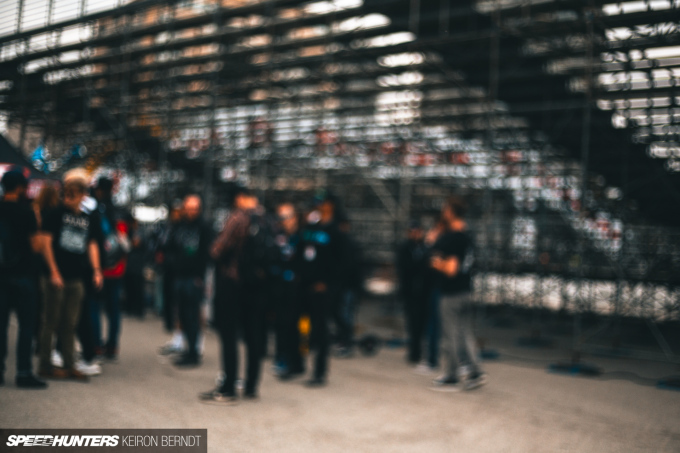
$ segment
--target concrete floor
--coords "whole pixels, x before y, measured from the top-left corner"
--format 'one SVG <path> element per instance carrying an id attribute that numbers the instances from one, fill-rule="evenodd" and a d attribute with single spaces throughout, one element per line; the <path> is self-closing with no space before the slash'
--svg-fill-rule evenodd
<path id="1" fill-rule="evenodd" d="M 377 356 L 332 360 L 329 387 L 312 390 L 303 387 L 302 382 L 278 383 L 271 373 L 269 360 L 265 363 L 260 400 L 231 407 L 210 406 L 197 402 L 196 393 L 212 388 L 219 364 L 217 337 L 208 333 L 204 365 L 194 370 L 177 370 L 156 354 L 156 348 L 167 339 L 157 318 L 144 321 L 124 319 L 120 362 L 104 365 L 104 374 L 93 379 L 91 383 L 51 382 L 47 391 L 24 391 L 14 388 L 14 350 L 9 351 L 6 387 L 0 388 L 0 428 L 207 428 L 209 452 L 308 452 L 312 451 L 333 452 L 542 452 L 565 451 L 588 452 L 680 452 L 680 392 L 656 389 L 654 379 L 678 372 L 678 368 L 666 364 L 608 359 L 597 360 L 609 373 L 599 378 L 572 377 L 547 373 L 544 367 L 556 352 L 501 348 L 502 359 L 484 365 L 490 376 L 489 385 L 473 392 L 444 394 L 428 390 L 429 378 L 414 374 L 403 361 L 404 349 L 382 349 Z M 14 347 L 16 325 L 10 331 L 10 348 Z"/>

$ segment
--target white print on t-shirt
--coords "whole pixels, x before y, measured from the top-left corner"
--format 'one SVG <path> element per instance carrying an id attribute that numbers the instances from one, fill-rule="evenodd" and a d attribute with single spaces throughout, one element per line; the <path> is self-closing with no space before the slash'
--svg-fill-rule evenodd
<path id="1" fill-rule="evenodd" d="M 60 238 L 60 247 L 65 251 L 76 254 L 84 254 L 87 247 L 87 235 L 88 231 L 65 224 L 62 230 Z"/>

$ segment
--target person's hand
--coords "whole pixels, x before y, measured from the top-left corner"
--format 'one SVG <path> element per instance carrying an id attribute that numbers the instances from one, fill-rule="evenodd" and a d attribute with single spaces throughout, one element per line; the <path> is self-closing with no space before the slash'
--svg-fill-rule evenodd
<path id="1" fill-rule="evenodd" d="M 323 282 L 318 282 L 312 286 L 315 293 L 321 293 L 326 292 L 327 288 L 327 285 Z"/>
<path id="2" fill-rule="evenodd" d="M 63 279 L 59 272 L 55 271 L 56 272 L 52 272 L 50 278 L 50 282 L 54 288 L 59 289 L 63 289 L 64 285 Z"/>
<path id="3" fill-rule="evenodd" d="M 94 271 L 93 278 L 93 282 L 94 286 L 97 290 L 101 290 L 103 286 L 104 281 L 103 279 L 103 275 L 101 269 L 97 269 Z"/>

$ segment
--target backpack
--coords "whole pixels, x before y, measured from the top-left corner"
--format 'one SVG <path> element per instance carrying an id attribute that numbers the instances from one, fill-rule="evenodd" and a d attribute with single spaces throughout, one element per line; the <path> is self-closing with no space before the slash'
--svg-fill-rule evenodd
<path id="1" fill-rule="evenodd" d="M 109 269 L 117 265 L 118 263 L 130 250 L 129 244 L 123 243 L 117 231 L 112 224 L 107 215 L 106 211 L 101 208 L 99 209 L 101 220 L 101 224 L 103 236 L 103 251 L 101 259 L 103 269 Z"/>
<path id="2" fill-rule="evenodd" d="M 247 286 L 255 286 L 262 283 L 269 275 L 270 268 L 276 259 L 277 253 L 277 249 L 274 236 L 274 229 L 269 221 L 264 215 L 256 214 L 251 214 L 248 232 L 245 242 L 240 252 L 240 258 L 238 264 L 240 277 L 243 284 Z"/>

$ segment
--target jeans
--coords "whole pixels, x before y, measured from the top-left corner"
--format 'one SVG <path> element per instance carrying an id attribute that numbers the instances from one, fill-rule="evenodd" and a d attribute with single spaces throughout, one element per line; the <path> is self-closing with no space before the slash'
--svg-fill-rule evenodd
<path id="1" fill-rule="evenodd" d="M 441 294 L 439 289 L 434 289 L 429 293 L 428 301 L 427 328 L 426 328 L 428 340 L 428 364 L 432 367 L 437 367 L 439 362 L 439 351 L 441 332 L 440 301 Z"/>
<path id="2" fill-rule="evenodd" d="M 182 278 L 176 278 L 174 282 L 174 296 L 178 302 L 180 318 L 180 323 L 187 342 L 188 351 L 187 352 L 190 357 L 198 358 L 198 336 L 200 329 L 200 308 L 204 295 L 203 286 L 199 279 L 192 277 L 184 277 Z"/>
<path id="3" fill-rule="evenodd" d="M 92 311 L 92 325 L 95 342 L 98 348 L 105 346 L 107 352 L 115 354 L 118 348 L 120 329 L 121 309 L 120 305 L 122 285 L 122 279 L 105 279 L 103 288 L 100 296 L 103 300 L 106 315 L 108 323 L 108 339 L 104 345 L 102 338 L 101 315 L 101 302 L 96 302 L 91 305 Z"/>
<path id="4" fill-rule="evenodd" d="M 28 276 L 2 276 L 0 280 L 0 375 L 4 374 L 7 351 L 7 344 L 9 314 L 12 309 L 16 312 L 19 324 L 16 358 L 17 364 L 17 376 L 32 375 L 32 365 L 31 358 L 32 350 L 33 332 L 37 302 L 36 297 L 36 280 Z"/>
<path id="5" fill-rule="evenodd" d="M 472 374 L 481 373 L 478 358 L 478 353 L 472 327 L 472 310 L 470 294 L 466 292 L 453 295 L 442 295 L 441 301 L 443 347 L 447 361 L 446 375 L 457 379 L 461 364 L 466 363 L 470 365 Z"/>
<path id="6" fill-rule="evenodd" d="M 239 362 L 238 345 L 238 335 L 241 331 L 247 350 L 247 358 L 245 391 L 249 393 L 255 393 L 259 382 L 261 368 L 262 352 L 261 336 L 263 319 L 263 303 L 259 294 L 253 289 L 246 289 L 239 283 L 229 278 L 216 276 L 215 313 L 214 323 L 219 330 L 222 350 L 222 362 L 225 378 L 221 391 L 234 394 Z"/>
<path id="7" fill-rule="evenodd" d="M 41 284 L 42 290 L 45 298 L 40 346 L 40 369 L 44 371 L 51 369 L 51 356 L 53 340 L 53 335 L 57 333 L 60 341 L 64 363 L 64 368 L 68 370 L 72 369 L 74 364 L 74 356 L 73 358 L 75 334 L 79 319 L 81 307 L 85 292 L 83 282 L 77 279 L 63 281 L 65 286 L 61 289 L 56 288 L 45 278 L 41 278 Z"/>

